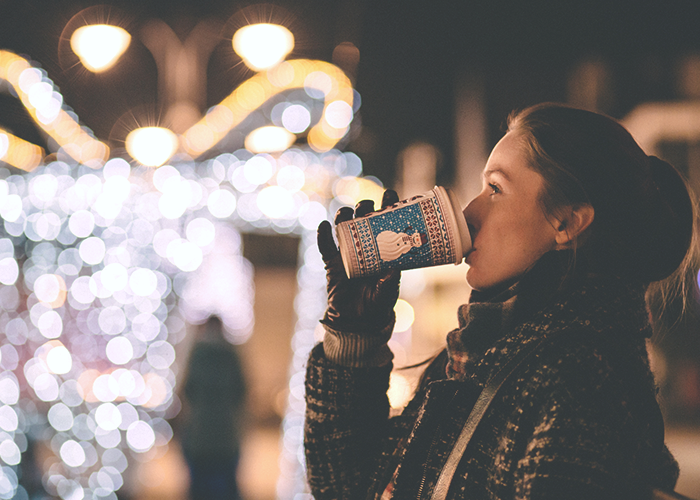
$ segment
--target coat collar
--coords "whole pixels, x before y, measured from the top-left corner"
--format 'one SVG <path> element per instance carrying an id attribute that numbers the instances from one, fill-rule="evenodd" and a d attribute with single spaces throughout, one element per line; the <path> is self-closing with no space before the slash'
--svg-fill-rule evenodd
<path id="1" fill-rule="evenodd" d="M 515 285 L 495 293 L 474 292 L 469 303 L 461 306 L 458 313 L 459 327 L 448 334 L 447 340 L 448 360 L 446 371 L 449 378 L 460 380 L 473 379 L 478 385 L 483 386 L 492 370 L 486 370 L 484 376 L 474 377 L 490 364 L 499 365 L 498 361 L 513 350 L 538 339 L 555 329 L 567 328 L 585 331 L 587 336 L 603 337 L 611 341 L 629 341 L 651 336 L 644 296 L 646 287 L 615 276 L 587 275 L 583 264 L 570 273 L 571 254 L 567 252 L 549 252 Z"/>

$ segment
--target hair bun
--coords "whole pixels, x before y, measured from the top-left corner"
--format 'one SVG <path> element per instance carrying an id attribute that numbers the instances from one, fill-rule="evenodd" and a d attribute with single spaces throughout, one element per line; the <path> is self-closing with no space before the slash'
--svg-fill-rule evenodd
<path id="1" fill-rule="evenodd" d="M 652 237 L 647 242 L 649 260 L 647 270 L 649 281 L 657 281 L 668 277 L 680 266 L 690 247 L 693 231 L 693 203 L 687 186 L 681 175 L 671 164 L 654 156 L 648 156 L 649 167 L 653 185 L 651 186 L 650 219 Z"/>

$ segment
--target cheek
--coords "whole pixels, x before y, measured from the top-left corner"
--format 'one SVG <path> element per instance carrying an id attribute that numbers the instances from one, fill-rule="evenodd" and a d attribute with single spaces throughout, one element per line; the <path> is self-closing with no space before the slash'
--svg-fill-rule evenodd
<path id="1" fill-rule="evenodd" d="M 542 255 L 555 247 L 556 242 L 553 228 L 546 219 L 538 214 L 534 214 L 529 217 L 520 217 L 512 222 L 510 234 L 504 240 L 511 247 L 508 251 L 512 254 L 512 259 L 519 259 L 524 261 L 531 260 L 536 260 Z"/>
<path id="2" fill-rule="evenodd" d="M 472 288 L 479 290 L 483 290 L 506 282 L 515 280 L 533 266 L 542 255 L 555 247 L 555 242 L 552 228 L 546 220 L 534 217 L 523 217 L 511 216 L 502 220 L 500 224 L 496 224 L 478 234 L 474 244 L 478 251 L 474 253 L 468 261 L 470 267 L 467 272 L 467 281 Z"/>

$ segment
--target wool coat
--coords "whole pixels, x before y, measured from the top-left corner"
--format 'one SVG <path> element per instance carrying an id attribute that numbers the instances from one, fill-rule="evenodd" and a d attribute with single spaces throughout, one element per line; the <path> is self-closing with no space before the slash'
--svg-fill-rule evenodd
<path id="1" fill-rule="evenodd" d="M 401 415 L 390 418 L 387 394 L 391 366 L 351 367 L 337 364 L 319 343 L 312 351 L 307 366 L 305 444 L 308 480 L 315 499 L 430 498 L 440 471 L 479 394 L 491 376 L 518 350 L 547 336 L 545 342 L 502 386 L 478 427 L 456 470 L 447 498 L 453 499 L 536 499 L 541 500 L 642 498 L 642 491 L 648 486 L 673 490 L 678 474 L 677 464 L 664 444 L 664 429 L 645 344 L 651 333 L 644 297 L 645 286 L 614 277 L 585 275 L 562 285 L 548 265 L 537 265 L 546 270 L 535 272 L 497 299 L 476 296 L 459 310 L 459 327 L 448 335 L 446 364 L 434 363 L 427 369 L 425 380 Z"/>

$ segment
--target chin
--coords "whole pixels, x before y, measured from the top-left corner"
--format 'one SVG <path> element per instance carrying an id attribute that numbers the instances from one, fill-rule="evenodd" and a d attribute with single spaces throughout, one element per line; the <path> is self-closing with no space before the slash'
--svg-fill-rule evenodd
<path id="1" fill-rule="evenodd" d="M 467 271 L 466 276 L 466 281 L 468 285 L 469 285 L 471 289 L 479 291 L 481 288 L 478 277 L 478 274 L 476 277 L 474 270 L 471 266 Z"/>
<path id="2" fill-rule="evenodd" d="M 471 289 L 477 291 L 482 292 L 494 289 L 506 288 L 516 281 L 516 279 L 504 279 L 500 280 L 496 277 L 492 275 L 483 276 L 479 274 L 477 270 L 471 267 L 467 272 L 466 276 L 466 280 Z"/>

